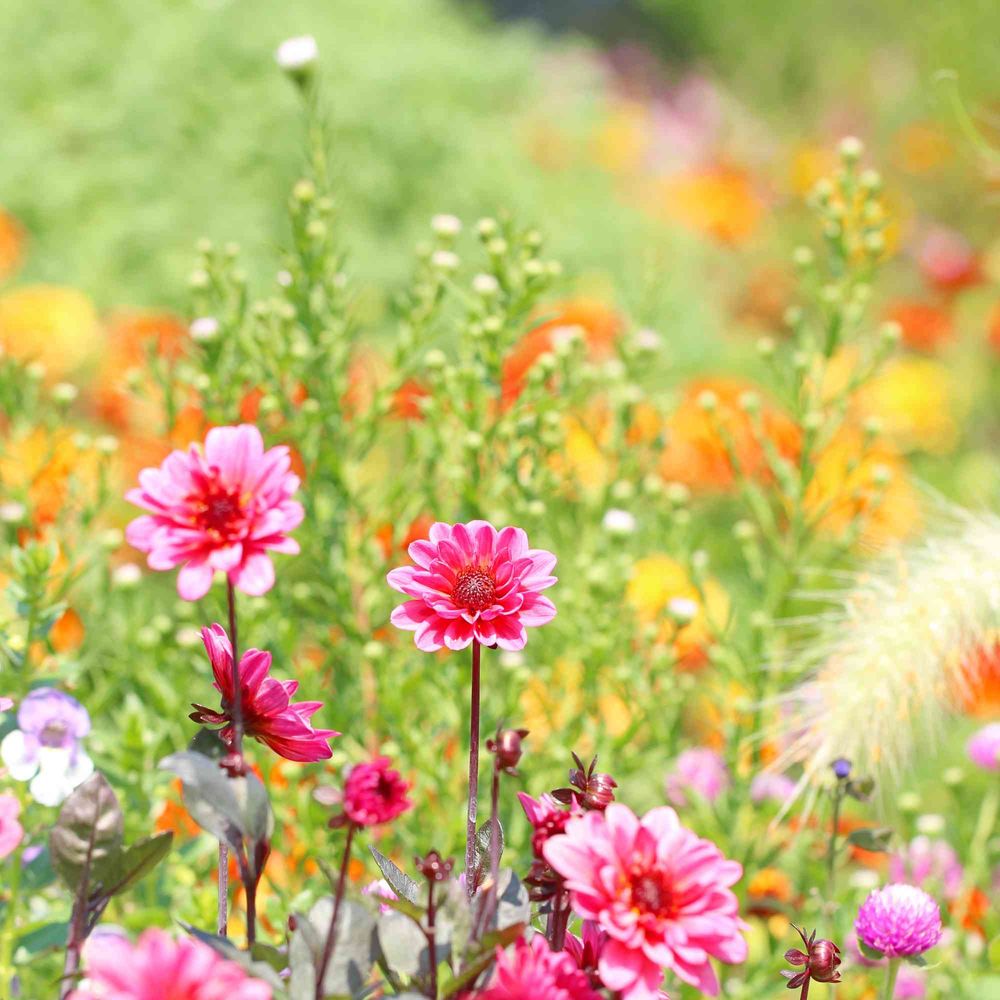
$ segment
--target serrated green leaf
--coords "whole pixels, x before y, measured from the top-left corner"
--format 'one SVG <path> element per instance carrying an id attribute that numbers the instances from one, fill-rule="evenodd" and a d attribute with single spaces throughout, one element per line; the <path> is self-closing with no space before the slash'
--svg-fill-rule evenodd
<path id="1" fill-rule="evenodd" d="M 400 898 L 405 899 L 412 903 L 417 904 L 419 900 L 419 884 L 400 870 L 392 861 L 380 853 L 375 847 L 371 846 L 370 851 L 383 876 L 393 890 Z"/>

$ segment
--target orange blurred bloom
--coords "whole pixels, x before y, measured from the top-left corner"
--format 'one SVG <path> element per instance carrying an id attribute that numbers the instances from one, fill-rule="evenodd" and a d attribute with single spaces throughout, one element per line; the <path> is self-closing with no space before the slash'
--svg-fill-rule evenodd
<path id="1" fill-rule="evenodd" d="M 1000 715 L 1000 633 L 994 632 L 986 637 L 977 649 L 964 661 L 956 665 L 952 683 L 952 694 L 955 701 L 964 712 L 974 717 L 989 718 Z"/>
<path id="2" fill-rule="evenodd" d="M 761 327 L 768 330 L 784 330 L 784 315 L 794 297 L 796 285 L 793 277 L 786 268 L 772 264 L 766 264 L 752 272 L 734 307 L 735 318 L 740 322 Z"/>
<path id="3" fill-rule="evenodd" d="M 725 442 L 725 436 L 730 439 L 737 465 L 744 476 L 765 481 L 774 479 L 765 456 L 763 440 L 768 441 L 780 456 L 793 463 L 798 459 L 801 447 L 801 434 L 794 422 L 775 406 L 761 399 L 758 419 L 764 436 L 762 440 L 752 418 L 739 404 L 746 393 L 761 394 L 752 383 L 729 377 L 709 377 L 693 381 L 686 386 L 680 404 L 666 422 L 667 443 L 660 462 L 660 473 L 666 481 L 682 483 L 696 490 L 728 490 L 734 486 L 735 473 Z M 714 397 L 715 409 L 708 413 L 701 403 L 706 392 Z"/>
<path id="4" fill-rule="evenodd" d="M 48 637 L 54 650 L 58 653 L 63 653 L 75 651 L 82 645 L 85 635 L 85 628 L 80 617 L 74 609 L 68 607 L 52 626 Z"/>
<path id="5" fill-rule="evenodd" d="M 395 543 L 395 526 L 388 523 L 381 526 L 375 533 L 375 538 L 387 562 L 399 558 L 407 558 L 406 553 L 409 546 L 414 541 L 428 538 L 430 528 L 435 519 L 429 515 L 421 514 L 412 520 L 399 543 Z"/>
<path id="6" fill-rule="evenodd" d="M 747 886 L 748 903 L 747 912 L 751 915 L 764 918 L 783 911 L 784 907 L 791 902 L 794 894 L 792 884 L 788 875 L 778 869 L 769 867 L 761 870 L 752 877 Z"/>
<path id="7" fill-rule="evenodd" d="M 1000 302 L 991 309 L 988 321 L 988 331 L 987 338 L 989 346 L 1000 356 Z"/>
<path id="8" fill-rule="evenodd" d="M 522 392 L 529 371 L 541 355 L 552 351 L 555 345 L 557 331 L 568 328 L 577 328 L 582 332 L 590 357 L 596 361 L 612 356 L 615 342 L 621 334 L 623 325 L 620 317 L 605 304 L 596 300 L 583 298 L 554 305 L 546 309 L 547 319 L 526 333 L 504 361 L 502 368 L 502 403 L 508 407 Z"/>
<path id="9" fill-rule="evenodd" d="M 727 245 L 744 244 L 756 231 L 764 210 L 763 202 L 755 190 L 749 175 L 743 170 L 723 165 L 697 169 L 662 180 L 659 184 L 657 201 L 660 211 L 669 218 Z"/>
<path id="10" fill-rule="evenodd" d="M 977 887 L 971 886 L 949 904 L 949 911 L 960 923 L 963 929 L 984 936 L 986 931 L 983 925 L 984 918 L 988 917 L 993 910 L 989 896 Z"/>
<path id="11" fill-rule="evenodd" d="M 912 349 L 924 351 L 933 351 L 953 338 L 954 330 L 951 317 L 945 310 L 935 305 L 912 301 L 901 301 L 891 305 L 886 311 L 885 318 L 900 325 L 903 342 Z"/>
<path id="12" fill-rule="evenodd" d="M 172 797 L 163 802 L 156 816 L 154 823 L 154 833 L 171 832 L 178 838 L 185 836 L 191 837 L 197 835 L 200 829 L 196 822 L 190 816 L 180 801 L 182 786 L 180 779 L 174 779 L 171 783 Z"/>
<path id="13" fill-rule="evenodd" d="M 953 156 L 953 147 L 946 133 L 936 124 L 929 122 L 914 122 L 903 128 L 896 137 L 899 164 L 907 172 L 920 175 L 936 171 Z"/>
<path id="14" fill-rule="evenodd" d="M 393 395 L 392 414 L 400 419 L 409 420 L 423 420 L 425 416 L 419 402 L 430 395 L 430 391 L 422 384 L 414 379 L 408 379 L 400 385 Z"/>
<path id="15" fill-rule="evenodd" d="M 19 268 L 23 258 L 25 241 L 25 232 L 19 223 L 12 215 L 0 208 L 0 281 L 11 275 Z"/>

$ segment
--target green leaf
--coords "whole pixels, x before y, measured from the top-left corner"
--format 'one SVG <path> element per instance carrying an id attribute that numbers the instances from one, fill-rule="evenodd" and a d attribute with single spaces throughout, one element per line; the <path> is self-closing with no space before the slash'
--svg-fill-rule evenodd
<path id="1" fill-rule="evenodd" d="M 54 949 L 62 949 L 66 943 L 68 931 L 68 922 L 58 922 L 48 923 L 29 931 L 18 938 L 15 947 L 15 953 L 22 950 L 30 956 Z"/>
<path id="2" fill-rule="evenodd" d="M 875 852 L 883 852 L 887 851 L 893 832 L 891 828 L 876 828 L 863 828 L 852 831 L 847 838 L 848 843 L 864 850 Z"/>
<path id="3" fill-rule="evenodd" d="M 121 853 L 124 819 L 116 796 L 101 772 L 95 772 L 71 793 L 62 806 L 57 821 L 50 834 L 49 845 L 53 866 L 72 891 L 77 891 L 85 869 L 96 878 L 102 867 L 113 863 Z"/>
<path id="4" fill-rule="evenodd" d="M 210 758 L 191 750 L 172 754 L 160 762 L 161 768 L 177 775 L 182 780 L 184 803 L 190 814 L 204 830 L 239 851 L 244 838 L 256 842 L 268 839 L 273 831 L 274 820 L 266 790 L 258 778 L 251 773 L 241 777 L 231 778 Z"/>
<path id="5" fill-rule="evenodd" d="M 362 905 L 345 899 L 341 904 L 332 959 L 327 968 L 323 984 L 323 997 L 354 996 L 364 990 L 378 953 L 374 916 Z M 311 978 L 313 985 L 329 928 L 334 904 L 333 896 L 325 896 L 316 902 L 305 919 L 297 916 L 297 923 L 290 940 L 290 962 L 294 957 L 291 978 L 294 982 L 294 990 L 290 990 L 292 997 L 305 996 L 301 991 Z M 312 955 L 312 976 L 306 967 L 305 949 Z"/>
<path id="6" fill-rule="evenodd" d="M 439 978 L 439 994 L 444 1000 L 473 985 L 478 977 L 493 961 L 497 947 L 506 947 L 522 936 L 527 924 L 512 925 L 485 935 L 479 943 L 479 949 L 474 956 L 468 959 L 459 973 L 450 974 L 446 971 Z"/>
<path id="7" fill-rule="evenodd" d="M 419 884 L 400 870 L 392 861 L 380 853 L 373 845 L 370 851 L 383 876 L 393 890 L 400 898 L 405 899 L 412 903 L 418 903 L 420 892 Z"/>
<path id="8" fill-rule="evenodd" d="M 905 956 L 904 961 L 908 964 L 920 968 L 924 968 L 928 966 L 928 963 L 923 955 L 915 955 Z"/>
<path id="9" fill-rule="evenodd" d="M 164 832 L 142 840 L 126 848 L 116 858 L 109 858 L 108 865 L 102 865 L 101 872 L 102 894 L 107 897 L 118 895 L 124 892 L 150 872 L 169 853 L 173 839 L 173 832 Z"/>
<path id="10" fill-rule="evenodd" d="M 875 961 L 879 961 L 885 957 L 883 952 L 877 949 L 871 947 L 859 939 L 858 944 L 859 949 L 865 957 Z"/>
<path id="11" fill-rule="evenodd" d="M 1000 934 L 990 942 L 987 951 L 988 960 L 991 966 L 996 969 L 1000 969 Z"/>
<path id="12" fill-rule="evenodd" d="M 283 990 L 284 983 L 278 974 L 267 961 L 258 961 L 249 953 L 240 949 L 229 939 L 199 929 L 183 921 L 179 921 L 180 926 L 190 935 L 208 946 L 221 956 L 238 964 L 250 975 L 265 982 L 272 987 Z"/>
<path id="13" fill-rule="evenodd" d="M 429 971 L 429 956 L 426 937 L 422 929 L 407 916 L 397 912 L 388 912 L 379 916 L 377 923 L 377 937 L 382 956 L 387 966 L 395 973 L 410 977 Z"/>

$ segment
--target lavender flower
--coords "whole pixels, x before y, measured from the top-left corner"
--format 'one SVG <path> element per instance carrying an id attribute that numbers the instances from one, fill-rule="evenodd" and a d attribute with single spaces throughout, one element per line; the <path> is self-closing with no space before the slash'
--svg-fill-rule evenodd
<path id="1" fill-rule="evenodd" d="M 90 718 L 85 708 L 72 697 L 54 688 L 44 687 L 31 691 L 20 704 L 17 715 L 18 728 L 10 732 L 0 744 L 0 756 L 14 780 L 30 782 L 29 789 L 32 796 L 40 805 L 57 806 L 93 772 L 93 763 L 82 748 L 81 741 L 90 732 Z"/>
<path id="2" fill-rule="evenodd" d="M 942 930 L 940 911 L 937 902 L 919 887 L 895 883 L 871 892 L 859 911 L 855 926 L 859 940 L 871 950 L 879 952 L 891 959 L 919 955 L 935 946 L 941 938 Z"/>

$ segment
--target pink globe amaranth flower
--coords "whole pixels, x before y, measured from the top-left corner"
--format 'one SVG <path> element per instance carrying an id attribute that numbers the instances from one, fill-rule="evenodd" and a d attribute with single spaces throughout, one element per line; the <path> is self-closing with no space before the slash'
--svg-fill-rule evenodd
<path id="1" fill-rule="evenodd" d="M 357 764 L 350 769 L 345 782 L 343 797 L 343 812 L 351 822 L 359 826 L 373 826 L 389 822 L 410 809 L 413 803 L 406 797 L 410 786 L 391 765 L 389 757 L 378 757 L 371 761 Z"/>
<path id="2" fill-rule="evenodd" d="M 424 651 L 465 649 L 474 640 L 506 650 L 520 650 L 526 645 L 526 628 L 544 625 L 554 617 L 557 609 L 540 592 L 557 582 L 551 574 L 557 558 L 548 551 L 529 548 L 526 533 L 516 526 L 497 529 L 486 521 L 477 520 L 464 524 L 435 523 L 430 527 L 429 540 L 414 541 L 407 550 L 415 565 L 393 569 L 386 578 L 391 587 L 412 598 L 394 609 L 390 620 L 398 628 L 415 632 L 415 646 Z"/>
<path id="3" fill-rule="evenodd" d="M 904 882 L 923 887 L 928 881 L 940 887 L 946 899 L 954 899 L 961 890 L 964 871 L 956 851 L 944 840 L 932 840 L 924 835 L 914 838 L 901 853 L 892 854 L 889 859 L 889 876 L 895 882 Z"/>
<path id="4" fill-rule="evenodd" d="M 162 930 L 150 929 L 142 934 L 135 945 L 116 935 L 93 937 L 85 948 L 85 985 L 70 994 L 70 1000 L 272 1000 L 272 989 L 261 980 L 249 978 L 239 965 L 223 958 L 207 945 L 190 938 L 175 940 Z"/>
<path id="5" fill-rule="evenodd" d="M 714 802 L 718 797 L 730 784 L 729 772 L 721 756 L 717 751 L 702 746 L 683 751 L 676 759 L 673 771 L 666 778 L 666 794 L 669 801 L 677 807 L 685 807 L 688 803 L 686 791 L 693 791 L 709 802 Z"/>
<path id="6" fill-rule="evenodd" d="M 15 850 L 22 840 L 24 831 L 19 819 L 21 808 L 20 802 L 17 797 L 11 794 L 1 794 L 0 799 L 0 859 L 5 858 Z"/>
<path id="7" fill-rule="evenodd" d="M 334 730 L 314 729 L 310 719 L 324 704 L 318 701 L 292 702 L 291 697 L 299 686 L 295 680 L 279 681 L 269 676 L 272 658 L 270 653 L 256 649 L 249 649 L 241 655 L 239 666 L 242 717 L 245 735 L 258 739 L 280 756 L 292 761 L 311 762 L 332 757 L 329 739 L 341 735 Z M 224 628 L 217 623 L 202 630 L 202 637 L 213 669 L 215 689 L 221 693 L 222 708 L 218 712 L 196 703 L 191 718 L 202 725 L 222 725 L 221 738 L 230 746 L 233 740 L 232 707 L 234 702 L 232 645 Z"/>
<path id="8" fill-rule="evenodd" d="M 969 740 L 966 747 L 969 758 L 978 766 L 987 770 L 1000 771 L 1000 722 L 987 725 L 975 733 Z"/>
<path id="9" fill-rule="evenodd" d="M 535 934 L 529 942 L 522 938 L 515 942 L 511 954 L 497 948 L 495 972 L 487 987 L 476 994 L 477 1000 L 532 1000 L 536 998 L 548 1000 L 603 1000 L 591 986 L 588 977 L 577 965 L 573 958 L 565 952 L 553 952 L 543 935 Z"/>
<path id="10" fill-rule="evenodd" d="M 152 513 L 138 517 L 127 527 L 126 538 L 132 546 L 148 554 L 148 566 L 159 571 L 181 566 L 178 576 L 178 592 L 185 600 L 198 600 L 209 591 L 216 571 L 225 572 L 234 587 L 250 595 L 264 595 L 274 584 L 274 568 L 268 552 L 298 553 L 298 543 L 287 535 L 303 521 L 303 506 L 292 498 L 299 485 L 299 478 L 290 471 L 289 448 L 281 446 L 265 450 L 260 432 L 252 425 L 210 429 L 202 449 L 192 444 L 187 452 L 176 450 L 157 468 L 146 468 L 139 473 L 140 486 L 127 492 L 126 499 Z"/>
<path id="11" fill-rule="evenodd" d="M 748 947 L 741 933 L 746 925 L 739 919 L 737 898 L 729 888 L 742 877 L 742 865 L 726 858 L 715 845 L 682 826 L 672 807 L 651 809 L 640 821 L 628 807 L 614 802 L 603 813 L 589 812 L 568 822 L 565 833 L 548 839 L 544 849 L 546 860 L 563 876 L 577 914 L 596 923 L 608 936 L 599 959 L 599 974 L 604 985 L 627 1000 L 653 1000 L 658 996 L 664 968 L 673 970 L 681 979 L 711 996 L 718 994 L 719 983 L 709 957 L 732 963 L 745 961 Z"/>
<path id="12" fill-rule="evenodd" d="M 911 885 L 895 883 L 871 892 L 860 908 L 855 924 L 855 929 L 860 941 L 889 958 L 907 957 L 921 954 L 937 944 L 943 933 L 938 903 L 920 888 Z"/>

